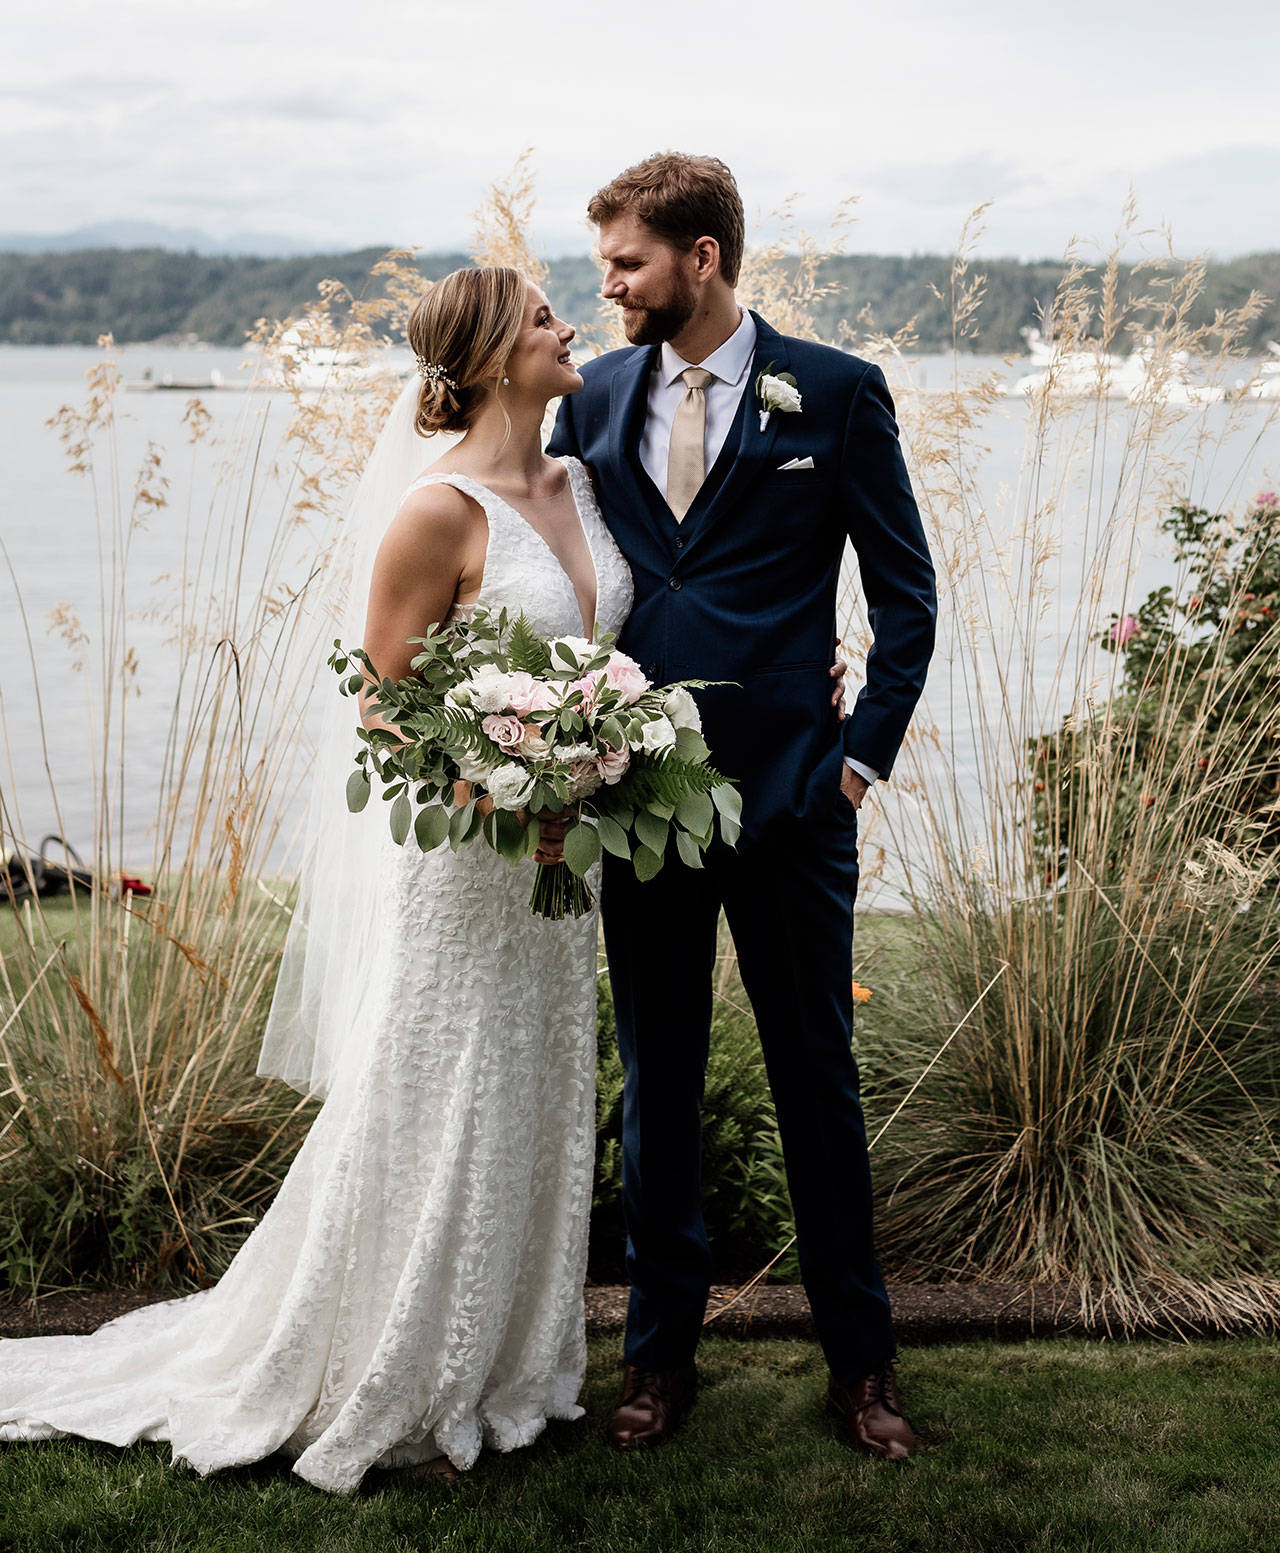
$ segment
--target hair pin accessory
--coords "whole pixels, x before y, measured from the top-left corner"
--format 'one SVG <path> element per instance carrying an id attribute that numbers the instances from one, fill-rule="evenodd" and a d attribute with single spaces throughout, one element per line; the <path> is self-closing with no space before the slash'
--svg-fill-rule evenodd
<path id="1" fill-rule="evenodd" d="M 456 382 L 449 376 L 443 366 L 426 360 L 420 356 L 416 356 L 417 372 L 425 380 L 435 383 L 443 382 L 446 386 L 456 393 L 458 389 Z"/>

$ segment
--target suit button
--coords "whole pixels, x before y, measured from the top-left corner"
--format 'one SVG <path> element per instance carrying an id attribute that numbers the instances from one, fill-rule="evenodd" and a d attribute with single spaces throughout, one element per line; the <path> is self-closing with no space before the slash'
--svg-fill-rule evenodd
<path id="1" fill-rule="evenodd" d="M 680 591 L 683 585 L 680 577 L 672 576 L 669 580 L 669 588 L 673 591 Z"/>
<path id="2" fill-rule="evenodd" d="M 679 536 L 674 539 L 674 547 L 676 550 L 680 550 L 684 548 L 686 542 L 683 536 Z"/>

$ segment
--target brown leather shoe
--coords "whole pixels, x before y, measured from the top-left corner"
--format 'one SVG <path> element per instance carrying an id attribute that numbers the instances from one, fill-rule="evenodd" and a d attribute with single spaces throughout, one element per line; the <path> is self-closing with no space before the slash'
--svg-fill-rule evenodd
<path id="1" fill-rule="evenodd" d="M 841 1385 L 832 1377 L 829 1381 L 827 1407 L 844 1423 L 849 1440 L 861 1450 L 884 1459 L 900 1460 L 906 1458 L 917 1443 L 913 1431 L 902 1414 L 900 1397 L 892 1362 L 887 1363 L 850 1387 Z"/>
<path id="2" fill-rule="evenodd" d="M 620 1403 L 610 1418 L 606 1432 L 609 1443 L 620 1450 L 662 1444 L 675 1430 L 696 1395 L 697 1379 L 696 1367 L 692 1364 L 682 1369 L 662 1371 L 643 1370 L 627 1364 Z"/>

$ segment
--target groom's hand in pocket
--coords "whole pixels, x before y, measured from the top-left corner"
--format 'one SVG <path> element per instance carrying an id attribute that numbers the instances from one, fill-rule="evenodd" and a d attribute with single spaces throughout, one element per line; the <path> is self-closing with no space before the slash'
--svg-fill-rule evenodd
<path id="1" fill-rule="evenodd" d="M 841 791 L 856 810 L 860 809 L 863 799 L 871 786 L 862 776 L 846 763 L 842 766 Z"/>

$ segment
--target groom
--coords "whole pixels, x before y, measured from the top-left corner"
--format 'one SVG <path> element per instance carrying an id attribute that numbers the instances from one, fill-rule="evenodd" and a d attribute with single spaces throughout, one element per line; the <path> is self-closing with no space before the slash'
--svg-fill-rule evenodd
<path id="1" fill-rule="evenodd" d="M 718 914 L 724 908 L 759 1031 L 782 1139 L 803 1279 L 830 1372 L 829 1401 L 857 1446 L 880 1457 L 906 1457 L 916 1441 L 902 1413 L 892 1365 L 895 1343 L 885 1286 L 873 1253 L 871 1176 L 851 1038 L 853 909 L 858 876 L 856 812 L 870 783 L 889 774 L 926 676 L 936 620 L 933 570 L 897 438 L 889 393 L 879 368 L 832 348 L 781 335 L 734 299 L 745 234 L 742 202 L 730 170 L 714 158 L 664 152 L 620 174 L 588 206 L 605 266 L 602 294 L 620 307 L 629 345 L 583 366 L 584 388 L 562 401 L 549 452 L 580 457 L 594 474 L 604 515 L 635 576 L 635 605 L 619 641 L 656 684 L 686 677 L 735 682 L 697 692 L 713 764 L 740 785 L 744 830 L 737 851 L 716 844 L 701 871 L 669 864 L 643 884 L 627 863 L 606 855 L 601 910 L 624 1070 L 623 1191 L 630 1284 L 623 1393 L 608 1430 L 618 1448 L 662 1443 L 695 1395 L 695 1355 L 709 1291 L 712 1264 L 700 1206 L 700 1111 L 708 1049 Z M 828 704 L 840 565 L 847 537 L 856 551 L 874 639 L 853 714 L 840 724 Z M 764 381 L 787 374 L 796 390 Z"/>

